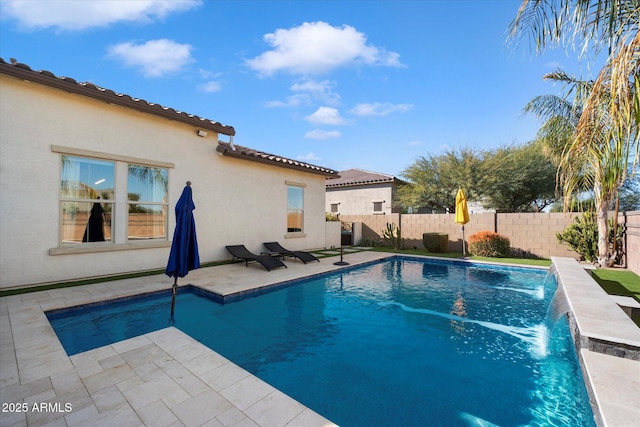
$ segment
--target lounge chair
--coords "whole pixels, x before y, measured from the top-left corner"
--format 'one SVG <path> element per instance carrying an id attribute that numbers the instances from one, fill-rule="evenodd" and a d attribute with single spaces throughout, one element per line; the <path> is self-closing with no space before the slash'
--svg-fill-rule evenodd
<path id="1" fill-rule="evenodd" d="M 294 257 L 299 259 L 306 264 L 307 262 L 312 261 L 319 261 L 319 259 L 310 253 L 302 251 L 294 251 L 288 250 L 284 248 L 277 242 L 265 242 L 264 245 L 270 252 L 278 254 L 284 258 L 286 256 Z"/>
<path id="2" fill-rule="evenodd" d="M 258 255 L 251 252 L 243 245 L 233 245 L 229 246 L 226 246 L 226 248 L 232 255 L 234 260 L 236 259 L 240 259 L 244 261 L 246 266 L 248 266 L 248 263 L 254 261 L 259 263 L 269 271 L 274 268 L 281 267 L 287 267 L 279 258 L 266 255 Z"/>

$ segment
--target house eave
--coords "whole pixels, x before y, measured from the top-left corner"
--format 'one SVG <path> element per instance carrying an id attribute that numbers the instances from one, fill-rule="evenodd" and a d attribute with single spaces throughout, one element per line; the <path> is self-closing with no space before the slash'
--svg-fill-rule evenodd
<path id="1" fill-rule="evenodd" d="M 166 107 L 124 94 L 116 93 L 112 90 L 99 87 L 89 82 L 79 83 L 74 79 L 66 77 L 58 77 L 48 71 L 34 71 L 29 66 L 20 63 L 8 64 L 0 57 L 0 73 L 19 79 L 41 84 L 49 87 L 84 96 L 112 104 L 176 121 L 229 136 L 235 135 L 235 129 L 230 126 L 226 126 L 214 121 Z"/>
<path id="2" fill-rule="evenodd" d="M 338 177 L 337 171 L 330 169 L 270 154 L 257 152 L 253 150 L 242 147 L 235 146 L 235 150 L 227 143 L 220 143 L 215 150 L 224 156 L 244 160 L 251 161 L 277 167 L 281 167 L 295 170 L 334 178 Z"/>
<path id="3" fill-rule="evenodd" d="M 328 189 L 338 189 L 348 187 L 365 187 L 370 186 L 387 184 L 406 185 L 406 182 L 395 178 L 390 179 L 370 181 L 347 182 L 338 184 L 327 184 L 326 187 Z"/>

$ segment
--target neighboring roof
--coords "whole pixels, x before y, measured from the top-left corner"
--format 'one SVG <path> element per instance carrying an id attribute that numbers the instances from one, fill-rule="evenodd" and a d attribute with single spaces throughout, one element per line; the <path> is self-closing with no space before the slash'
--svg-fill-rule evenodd
<path id="1" fill-rule="evenodd" d="M 223 125 L 217 122 L 156 104 L 124 94 L 116 93 L 109 89 L 102 88 L 88 82 L 80 83 L 70 77 L 59 77 L 48 71 L 43 70 L 39 71 L 33 70 L 28 66 L 12 59 L 10 64 L 0 57 L 0 73 L 12 76 L 21 79 L 38 83 L 65 91 L 82 95 L 92 98 L 172 120 L 192 125 L 218 133 L 231 136 L 236 135 L 233 127 Z"/>
<path id="2" fill-rule="evenodd" d="M 359 169 L 351 169 L 338 172 L 340 178 L 330 179 L 326 181 L 326 188 L 334 188 L 352 186 L 370 185 L 377 184 L 390 183 L 405 184 L 406 182 L 396 178 L 393 176 L 380 173 L 371 172 Z"/>
<path id="3" fill-rule="evenodd" d="M 267 153 L 254 149 L 233 144 L 229 142 L 225 142 L 219 141 L 218 145 L 216 149 L 222 155 L 241 159 L 263 163 L 274 166 L 278 166 L 323 175 L 329 177 L 339 177 L 338 171 L 290 159 L 276 155 Z"/>

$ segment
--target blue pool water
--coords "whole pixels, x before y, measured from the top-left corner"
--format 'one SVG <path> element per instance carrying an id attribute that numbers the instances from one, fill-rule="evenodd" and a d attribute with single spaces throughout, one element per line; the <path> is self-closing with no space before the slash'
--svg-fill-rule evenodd
<path id="1" fill-rule="evenodd" d="M 300 282 L 257 296 L 225 304 L 217 303 L 201 291 L 182 288 L 177 297 L 174 318 L 170 316 L 171 293 L 167 293 L 48 313 L 49 319 L 69 355 L 173 325 L 340 426 L 549 426 L 595 426 L 566 319 L 553 314 L 555 281 L 542 270 L 494 267 L 396 257 L 385 261 Z"/>

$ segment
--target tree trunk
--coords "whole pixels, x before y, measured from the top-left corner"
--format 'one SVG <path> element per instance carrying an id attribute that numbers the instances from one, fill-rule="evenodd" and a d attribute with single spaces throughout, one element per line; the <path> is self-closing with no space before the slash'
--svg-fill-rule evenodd
<path id="1" fill-rule="evenodd" d="M 615 257 L 610 254 L 608 236 L 608 209 L 610 205 L 610 199 L 602 196 L 599 186 L 596 184 L 594 194 L 594 198 L 596 213 L 596 217 L 598 232 L 598 249 L 597 262 L 600 267 L 612 267 Z"/>

